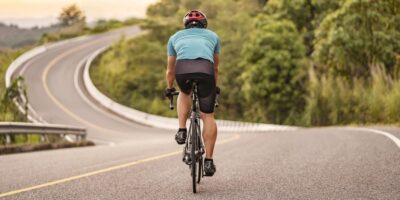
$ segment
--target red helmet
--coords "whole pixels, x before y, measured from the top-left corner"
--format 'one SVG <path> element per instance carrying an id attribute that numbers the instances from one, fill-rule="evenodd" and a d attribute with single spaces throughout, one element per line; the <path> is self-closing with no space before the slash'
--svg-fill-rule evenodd
<path id="1" fill-rule="evenodd" d="M 188 28 L 190 24 L 194 25 L 197 23 L 199 23 L 201 27 L 206 28 L 207 28 L 207 18 L 205 14 L 200 11 L 196 10 L 191 10 L 184 16 L 183 21 L 185 28 Z"/>

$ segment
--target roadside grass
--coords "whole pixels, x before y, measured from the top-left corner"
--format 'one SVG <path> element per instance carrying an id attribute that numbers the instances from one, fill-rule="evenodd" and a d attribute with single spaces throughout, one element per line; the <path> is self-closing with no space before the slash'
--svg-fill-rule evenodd
<path id="1" fill-rule="evenodd" d="M 163 97 L 162 92 L 164 88 L 165 76 L 164 71 L 166 63 L 165 60 L 166 55 L 161 44 L 156 43 L 149 34 L 145 34 L 129 40 L 122 38 L 108 50 L 94 60 L 90 69 L 90 75 L 93 82 L 100 91 L 113 100 L 120 103 L 148 113 L 170 117 L 176 117 L 176 112 L 171 112 L 168 106 L 168 101 Z M 150 40 L 154 42 L 146 42 Z M 161 65 L 158 63 L 165 63 Z"/>
<path id="2" fill-rule="evenodd" d="M 309 126 L 347 125 L 352 124 L 362 125 L 369 124 L 399 124 L 400 120 L 400 80 L 398 75 L 388 73 L 384 71 L 382 66 L 374 66 L 371 70 L 371 80 L 356 79 L 354 78 L 350 80 L 342 77 L 324 76 L 317 77 L 313 71 L 310 72 L 310 79 L 309 94 L 303 118 L 304 125 Z"/>
<path id="3" fill-rule="evenodd" d="M 57 142 L 36 143 L 30 144 L 18 144 L 4 145 L 0 145 L 0 155 L 5 154 L 18 153 L 35 151 L 48 150 L 55 149 L 68 148 L 79 147 L 94 146 L 95 144 L 91 141 L 70 142 L 66 141 L 59 141 Z"/>
<path id="4" fill-rule="evenodd" d="M 6 145 L 6 139 L 5 135 L 0 135 L 0 155 L 5 154 L 18 153 L 35 151 L 46 150 L 65 148 L 79 147 L 90 146 L 95 146 L 94 142 L 87 140 L 70 142 L 59 136 L 55 135 L 50 135 L 28 134 L 14 134 L 10 136 L 11 143 Z"/>
<path id="5" fill-rule="evenodd" d="M 20 145 L 27 144 L 37 144 L 49 142 L 52 143 L 59 142 L 63 140 L 64 139 L 56 135 L 51 135 L 31 134 L 13 134 L 11 135 L 10 136 L 10 140 L 11 144 L 16 144 Z M 6 143 L 6 136 L 4 135 L 0 135 L 0 146 L 3 145 L 9 145 L 7 144 Z"/>
<path id="6" fill-rule="evenodd" d="M 24 52 L 29 48 L 22 48 L 24 49 L 8 50 L 0 50 L 0 121 L 19 121 L 26 122 L 27 120 L 25 116 L 21 113 L 20 112 L 16 106 L 12 103 L 7 104 L 5 103 L 8 97 L 6 97 L 5 92 L 6 94 L 5 79 L 4 81 L 6 71 L 8 67 L 11 63 L 13 61 Z"/>
<path id="7" fill-rule="evenodd" d="M 112 20 L 98 20 L 94 26 L 95 27 L 87 28 L 86 31 L 90 34 L 95 34 L 105 32 L 114 29 L 121 28 L 125 26 L 129 26 L 141 23 L 144 20 L 135 18 L 132 18 L 122 21 L 110 19 Z"/>

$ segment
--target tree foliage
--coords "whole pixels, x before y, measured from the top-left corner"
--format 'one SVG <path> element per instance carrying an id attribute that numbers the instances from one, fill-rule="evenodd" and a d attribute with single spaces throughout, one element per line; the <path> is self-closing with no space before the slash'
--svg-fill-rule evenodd
<path id="1" fill-rule="evenodd" d="M 393 72 L 396 60 L 396 55 L 400 55 L 400 2 L 397 0 L 377 1 L 371 0 L 349 0 L 339 9 L 325 17 L 321 24 L 316 31 L 316 51 L 314 57 L 318 65 L 338 75 L 350 77 L 369 77 L 371 66 L 378 64 L 383 63 L 388 72 Z"/>
<path id="2" fill-rule="evenodd" d="M 311 55 L 314 50 L 314 31 L 315 27 L 318 27 L 322 19 L 328 14 L 336 10 L 340 7 L 342 0 L 330 1 L 332 0 L 269 0 L 267 8 L 266 6 L 265 12 L 276 19 L 286 19 L 291 21 L 295 23 L 297 30 L 302 35 L 305 44 L 307 48 L 307 55 Z"/>
<path id="3" fill-rule="evenodd" d="M 257 23 L 249 41 L 243 51 L 244 55 L 242 64 L 246 69 L 242 77 L 244 82 L 243 90 L 247 100 L 247 104 L 249 108 L 247 114 L 249 117 L 275 123 L 286 123 L 294 117 L 299 115 L 304 104 L 306 72 L 305 57 L 305 48 L 301 38 L 297 31 L 294 23 L 288 20 L 277 20 L 265 15 L 261 15 L 256 18 Z"/>
<path id="4" fill-rule="evenodd" d="M 82 24 L 83 25 L 85 24 L 85 20 L 86 18 L 84 13 L 76 4 L 72 4 L 63 8 L 58 18 L 60 26 L 70 26 L 78 24 Z"/>
<path id="5" fill-rule="evenodd" d="M 57 41 L 70 38 L 79 36 L 87 33 L 87 29 L 85 20 L 86 18 L 84 13 L 76 4 L 72 4 L 63 8 L 62 9 L 58 17 L 59 23 L 53 26 L 57 29 L 54 31 L 48 32 L 43 34 L 40 40 L 40 44 Z M 93 30 L 98 30 L 97 27 Z"/>

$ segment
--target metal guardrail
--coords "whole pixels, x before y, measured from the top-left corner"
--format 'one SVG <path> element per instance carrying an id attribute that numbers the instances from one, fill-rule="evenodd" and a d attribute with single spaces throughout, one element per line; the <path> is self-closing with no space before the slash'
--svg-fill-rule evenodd
<path id="1" fill-rule="evenodd" d="M 89 69 L 92 62 L 96 57 L 105 51 L 110 47 L 108 46 L 104 46 L 91 54 L 88 58 L 87 62 L 84 66 L 83 75 L 83 83 L 90 96 L 101 105 L 111 111 L 121 116 L 134 121 L 150 126 L 158 128 L 174 130 L 178 124 L 178 118 L 173 118 L 165 117 L 154 115 L 137 110 L 120 104 L 112 100 L 100 92 L 95 86 L 90 78 Z M 285 131 L 296 130 L 298 127 L 279 125 L 256 123 L 243 122 L 224 120 L 217 120 L 218 130 L 223 131 L 236 132 L 240 132 L 277 131 Z"/>
<path id="2" fill-rule="evenodd" d="M 75 141 L 81 141 L 86 139 L 86 129 L 77 127 L 63 125 L 53 124 L 36 124 L 32 123 L 10 122 L 0 122 L 0 135 L 5 135 L 6 139 L 6 144 L 10 144 L 11 140 L 11 135 L 28 134 L 38 134 L 43 136 L 48 135 L 58 135 L 62 137 L 66 136 L 71 135 L 75 136 Z M 44 138 L 46 137 L 42 137 L 42 139 Z"/>

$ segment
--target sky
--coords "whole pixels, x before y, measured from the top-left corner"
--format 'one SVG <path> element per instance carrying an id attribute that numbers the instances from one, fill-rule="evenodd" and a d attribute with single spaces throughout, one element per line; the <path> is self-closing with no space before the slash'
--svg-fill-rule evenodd
<path id="1" fill-rule="evenodd" d="M 91 22 L 100 19 L 125 19 L 129 17 L 144 17 L 148 5 L 157 1 L 158 0 L 0 0 L 0 22 L 8 24 L 12 23 L 18 25 L 18 26 L 27 28 L 35 26 L 46 26 L 51 24 L 57 22 L 57 17 L 63 7 L 73 4 L 77 4 L 85 13 L 87 18 L 87 22 Z"/>

